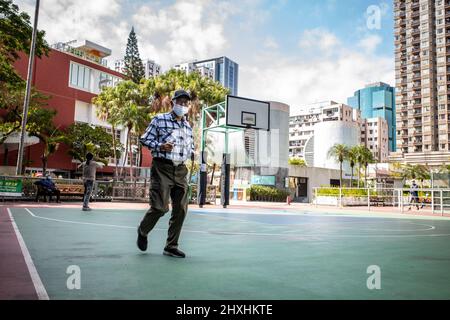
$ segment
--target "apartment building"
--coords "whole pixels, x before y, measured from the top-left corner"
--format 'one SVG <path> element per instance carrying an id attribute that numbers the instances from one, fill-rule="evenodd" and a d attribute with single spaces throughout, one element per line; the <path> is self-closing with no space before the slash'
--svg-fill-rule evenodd
<path id="1" fill-rule="evenodd" d="M 361 122 L 361 112 L 347 105 L 331 101 L 324 101 L 300 107 L 293 108 L 290 114 L 289 129 L 289 157 L 304 157 L 305 145 L 308 140 L 314 133 L 314 126 L 316 123 L 330 121 Z"/>
<path id="2" fill-rule="evenodd" d="M 450 83 L 450 0 L 394 0 L 395 18 L 395 50 L 397 141 L 397 153 L 392 154 L 391 161 L 406 162 L 414 154 L 414 161 L 421 162 L 419 158 L 431 157 L 430 152 L 435 154 L 442 159 L 434 162 L 442 164 L 449 161 L 450 139 L 450 97 L 449 93 Z"/>

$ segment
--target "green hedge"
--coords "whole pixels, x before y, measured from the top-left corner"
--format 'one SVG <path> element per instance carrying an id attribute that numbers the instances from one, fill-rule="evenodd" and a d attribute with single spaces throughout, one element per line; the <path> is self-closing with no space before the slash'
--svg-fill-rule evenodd
<path id="1" fill-rule="evenodd" d="M 261 186 L 255 185 L 250 187 L 247 191 L 250 195 L 250 201 L 256 201 L 279 202 L 285 202 L 288 195 L 289 197 L 290 193 L 290 192 L 282 190 L 277 189 L 273 187 Z"/>
<path id="2" fill-rule="evenodd" d="M 351 196 L 356 197 L 367 196 L 367 189 L 352 189 L 342 188 L 342 196 Z M 320 196 L 339 196 L 340 193 L 339 188 L 323 187 L 318 189 L 317 190 L 317 195 Z M 376 191 L 370 190 L 370 195 L 376 195 Z"/>

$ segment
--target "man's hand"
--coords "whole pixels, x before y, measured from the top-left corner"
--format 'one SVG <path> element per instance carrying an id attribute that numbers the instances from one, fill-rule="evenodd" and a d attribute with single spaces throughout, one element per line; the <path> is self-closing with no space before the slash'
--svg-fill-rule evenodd
<path id="1" fill-rule="evenodd" d="M 164 143 L 166 144 L 161 145 L 160 150 L 166 152 L 171 152 L 173 148 L 173 144 L 169 143 Z"/>

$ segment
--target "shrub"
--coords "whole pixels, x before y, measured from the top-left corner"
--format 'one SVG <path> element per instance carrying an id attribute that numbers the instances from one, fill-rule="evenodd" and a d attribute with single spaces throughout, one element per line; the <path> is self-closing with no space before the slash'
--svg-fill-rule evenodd
<path id="1" fill-rule="evenodd" d="M 362 197 L 367 196 L 367 189 L 354 189 L 342 188 L 342 196 L 351 197 Z M 317 195 L 320 196 L 339 196 L 340 193 L 339 188 L 327 187 L 322 187 L 317 189 Z M 372 190 L 370 190 L 370 195 L 376 195 L 376 191 Z"/>
<path id="2" fill-rule="evenodd" d="M 292 165 L 300 166 L 302 167 L 306 167 L 306 163 L 304 159 L 296 158 L 290 158 L 289 160 L 289 164 Z"/>
<path id="3" fill-rule="evenodd" d="M 250 201 L 259 201 L 278 202 L 282 202 L 286 201 L 287 196 L 290 195 L 290 192 L 282 190 L 277 189 L 273 187 L 254 185 L 248 189 L 248 190 L 250 194 Z"/>

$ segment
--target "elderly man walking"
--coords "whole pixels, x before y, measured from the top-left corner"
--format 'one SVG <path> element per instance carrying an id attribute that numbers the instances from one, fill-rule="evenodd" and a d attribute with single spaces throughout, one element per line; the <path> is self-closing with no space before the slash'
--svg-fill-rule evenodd
<path id="1" fill-rule="evenodd" d="M 155 116 L 139 141 L 151 150 L 153 158 L 151 173 L 150 206 L 138 228 L 137 246 L 142 251 L 146 251 L 148 242 L 147 237 L 160 218 L 169 211 L 169 200 L 171 200 L 172 210 L 169 226 L 167 239 L 163 254 L 173 257 L 185 258 L 185 254 L 178 248 L 178 242 L 188 207 L 188 185 L 187 178 L 188 170 L 185 163 L 188 159 L 194 160 L 194 147 L 192 129 L 185 116 L 189 111 L 190 94 L 183 90 L 177 90 L 171 99 L 172 111 Z"/>

